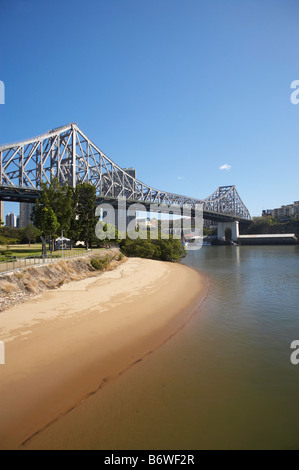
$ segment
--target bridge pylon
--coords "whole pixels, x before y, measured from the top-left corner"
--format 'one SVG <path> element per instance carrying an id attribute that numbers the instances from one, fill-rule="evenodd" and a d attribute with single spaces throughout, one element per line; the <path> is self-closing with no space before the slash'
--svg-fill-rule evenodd
<path id="1" fill-rule="evenodd" d="M 230 222 L 218 222 L 217 233 L 217 237 L 219 241 L 225 241 L 225 232 L 227 228 L 231 229 L 231 240 L 236 242 L 238 241 L 239 233 L 239 221 L 234 221 Z"/>

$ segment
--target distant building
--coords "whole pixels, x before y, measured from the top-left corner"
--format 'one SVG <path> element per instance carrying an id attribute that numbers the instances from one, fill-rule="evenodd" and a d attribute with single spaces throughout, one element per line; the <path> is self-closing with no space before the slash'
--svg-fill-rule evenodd
<path id="1" fill-rule="evenodd" d="M 262 212 L 262 216 L 264 217 L 273 216 L 273 210 L 270 210 L 266 209 L 268 210 L 263 210 Z"/>
<path id="2" fill-rule="evenodd" d="M 16 227 L 16 214 L 15 216 L 14 212 L 9 213 L 6 217 L 6 226 L 14 228 Z"/>
<path id="3" fill-rule="evenodd" d="M 23 228 L 32 223 L 31 218 L 32 213 L 34 204 L 26 203 L 20 203 L 20 228 Z"/>
<path id="4" fill-rule="evenodd" d="M 131 167 L 132 168 L 124 168 L 123 170 L 132 177 L 136 179 L 136 169 L 135 169 Z"/>
<path id="5" fill-rule="evenodd" d="M 293 214 L 295 218 L 299 218 L 299 201 L 295 201 L 293 205 Z"/>
<path id="6" fill-rule="evenodd" d="M 124 168 L 123 170 L 131 177 L 128 182 L 129 184 L 129 188 L 124 190 L 124 196 L 127 198 L 132 198 L 132 196 L 135 192 L 135 182 L 131 178 L 136 179 L 136 169 L 132 168 Z"/>
<path id="7" fill-rule="evenodd" d="M 291 218 L 295 218 L 299 219 L 299 201 L 296 201 L 292 204 L 287 205 L 283 205 L 279 208 L 277 208 L 269 210 L 263 210 L 262 215 L 263 216 L 272 216 L 277 219 Z"/>
<path id="8" fill-rule="evenodd" d="M 16 225 L 17 228 L 20 228 L 20 216 L 17 216 Z"/>
<path id="9" fill-rule="evenodd" d="M 213 228 L 217 227 L 217 223 L 215 223 L 215 222 L 208 219 L 204 219 L 203 222 L 203 226 L 209 229 L 215 229 Z"/>
<path id="10" fill-rule="evenodd" d="M 113 197 L 123 196 L 129 199 L 134 199 L 136 188 L 135 184 L 136 172 L 135 168 L 125 168 L 121 171 L 116 169 L 112 172 L 108 171 L 102 175 L 102 179 L 101 188 L 102 192 L 107 195 Z M 128 176 L 123 175 L 123 171 L 127 173 Z M 117 183 L 113 186 L 112 182 Z M 121 189 L 124 184 L 124 190 Z"/>

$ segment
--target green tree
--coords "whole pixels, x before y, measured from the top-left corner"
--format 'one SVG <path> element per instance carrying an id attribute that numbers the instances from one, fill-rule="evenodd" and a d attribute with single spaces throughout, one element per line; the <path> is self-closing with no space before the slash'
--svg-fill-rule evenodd
<path id="1" fill-rule="evenodd" d="M 101 246 L 104 244 L 110 243 L 111 240 L 118 245 L 120 241 L 118 238 L 118 231 L 114 225 L 105 223 L 103 221 L 99 220 L 96 224 L 93 243 L 97 245 L 97 246 Z"/>
<path id="2" fill-rule="evenodd" d="M 3 222 L 1 221 L 2 222 L 0 226 L 0 245 L 5 246 L 16 244 L 21 242 L 22 234 L 22 229 L 5 226 L 3 226 Z"/>
<path id="3" fill-rule="evenodd" d="M 240 235 L 253 234 L 276 234 L 291 233 L 295 233 L 298 238 L 299 234 L 299 220 L 294 218 L 290 218 L 289 220 L 279 220 L 269 216 L 267 217 L 254 217 L 250 224 L 240 224 Z"/>
<path id="4" fill-rule="evenodd" d="M 163 261 L 178 262 L 186 256 L 186 249 L 182 246 L 181 241 L 170 236 L 168 240 L 160 239 L 162 240 L 153 240 L 154 245 L 156 245 L 156 250 L 157 258 Z"/>
<path id="5" fill-rule="evenodd" d="M 129 257 L 136 257 L 160 260 L 174 262 L 178 262 L 186 256 L 186 251 L 184 247 L 182 247 L 180 240 L 174 239 L 170 236 L 168 240 L 160 239 L 156 240 L 146 239 L 139 239 L 133 240 L 129 238 L 125 239 L 120 242 L 120 247 L 124 254 Z"/>
<path id="6" fill-rule="evenodd" d="M 63 230 L 67 234 L 70 228 L 72 217 L 73 219 L 73 190 L 69 184 L 61 185 L 56 177 L 50 184 L 42 183 L 41 188 L 43 191 L 40 200 L 37 201 L 37 205 L 41 205 L 45 207 L 51 208 L 55 214 L 59 225 L 58 230 L 59 234 Z"/>
<path id="7" fill-rule="evenodd" d="M 43 247 L 43 255 L 46 255 L 46 247 L 45 236 L 50 238 L 49 244 L 52 252 L 52 237 L 57 235 L 64 231 L 66 236 L 70 230 L 72 220 L 74 216 L 73 211 L 73 189 L 67 184 L 62 186 L 57 179 L 53 179 L 50 184 L 43 183 L 41 186 L 42 191 L 41 198 L 36 200 L 35 206 L 33 210 L 32 220 L 35 227 L 40 230 Z"/>
<path id="8" fill-rule="evenodd" d="M 29 223 L 23 230 L 23 234 L 24 238 L 28 241 L 29 248 L 32 242 L 36 240 L 36 239 L 40 234 L 40 230 L 35 227 L 34 227 L 32 223 Z"/>
<path id="9" fill-rule="evenodd" d="M 132 240 L 129 238 L 120 241 L 120 246 L 125 255 L 129 257 L 136 257 L 152 259 L 156 258 L 155 253 L 156 255 L 156 248 L 150 240 L 141 239 L 139 238 L 135 240 Z"/>
<path id="10" fill-rule="evenodd" d="M 9 245 L 10 241 L 10 239 L 3 237 L 5 236 L 0 235 L 0 244 L 1 246 L 5 246 Z"/>
<path id="11" fill-rule="evenodd" d="M 52 241 L 52 237 L 56 235 L 60 226 L 57 220 L 57 218 L 52 208 L 45 206 L 40 205 L 36 204 L 34 211 L 34 223 L 41 233 L 41 237 L 43 246 L 43 256 L 47 256 L 47 251 L 46 246 L 45 237 L 49 237 L 49 244 L 50 250 L 52 253 L 53 246 Z"/>
<path id="12" fill-rule="evenodd" d="M 73 237 L 77 240 L 81 240 L 85 242 L 86 250 L 91 246 L 95 236 L 95 230 L 97 219 L 95 215 L 96 201 L 96 190 L 95 186 L 87 183 L 82 183 L 77 185 L 75 190 L 73 203 L 74 213 L 71 229 Z"/>
<path id="13" fill-rule="evenodd" d="M 23 229 L 10 227 L 9 226 L 5 226 L 0 228 L 0 235 L 5 238 L 10 239 L 15 239 L 16 241 L 16 243 L 20 243 L 22 239 L 23 235 Z"/>

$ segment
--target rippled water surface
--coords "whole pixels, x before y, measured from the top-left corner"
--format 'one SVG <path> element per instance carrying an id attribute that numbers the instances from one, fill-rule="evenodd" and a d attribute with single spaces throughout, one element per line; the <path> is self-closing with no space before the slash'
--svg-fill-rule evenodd
<path id="1" fill-rule="evenodd" d="M 154 354 L 107 387 L 77 410 L 47 430 L 32 443 L 38 446 L 63 448 L 70 447 L 112 449 L 176 449 L 299 448 L 299 367 L 290 363 L 290 343 L 295 339 L 299 339 L 299 246 L 275 247 L 204 247 L 199 251 L 190 253 L 185 263 L 209 275 L 211 285 L 209 297 L 200 310 L 186 328 Z"/>

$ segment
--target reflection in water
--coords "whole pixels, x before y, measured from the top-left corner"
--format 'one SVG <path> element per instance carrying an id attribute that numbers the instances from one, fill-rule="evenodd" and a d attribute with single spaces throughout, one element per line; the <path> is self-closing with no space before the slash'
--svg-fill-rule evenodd
<path id="1" fill-rule="evenodd" d="M 240 264 L 240 247 L 235 247 L 236 249 L 235 254 L 236 252 L 236 265 L 239 266 Z"/>
<path id="2" fill-rule="evenodd" d="M 290 361 L 290 343 L 299 337 L 299 320 L 298 316 L 299 294 L 299 246 L 273 247 L 224 247 L 204 247 L 199 251 L 194 251 L 186 258 L 186 263 L 206 273 L 211 281 L 210 295 L 198 314 L 185 329 L 158 351 L 61 420 L 32 441 L 32 446 L 64 448 L 135 449 L 299 448 L 298 396 L 299 384 L 299 366 L 293 366 Z"/>

